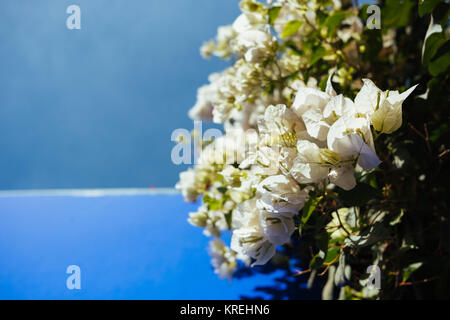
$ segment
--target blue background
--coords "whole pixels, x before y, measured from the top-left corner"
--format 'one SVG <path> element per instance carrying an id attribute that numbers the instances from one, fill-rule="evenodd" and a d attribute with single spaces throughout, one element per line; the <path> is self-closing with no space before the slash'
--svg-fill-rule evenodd
<path id="1" fill-rule="evenodd" d="M 268 275 L 256 275 L 230 281 L 219 279 L 213 271 L 207 249 L 209 239 L 202 234 L 200 229 L 189 225 L 186 221 L 187 213 L 196 209 L 196 204 L 185 204 L 179 194 L 157 194 L 150 195 L 110 196 L 90 197 L 45 195 L 35 196 L 0 196 L 0 299 L 238 299 L 242 295 L 265 298 L 269 298 L 265 293 L 253 291 L 259 285 L 274 285 L 282 290 L 284 284 L 273 284 L 275 277 L 282 275 L 279 271 Z M 66 288 L 66 270 L 69 265 L 78 265 L 81 270 L 81 290 L 70 290 Z"/>
<path id="2" fill-rule="evenodd" d="M 177 128 L 193 129 L 193 125 L 186 112 L 195 103 L 197 87 L 207 82 L 207 76 L 226 67 L 228 63 L 215 58 L 209 61 L 200 58 L 199 48 L 203 42 L 215 36 L 218 25 L 231 24 L 239 13 L 238 0 L 2 0 L 0 16 L 0 189 L 143 187 L 171 187 L 178 181 L 178 173 L 185 168 L 173 164 L 169 155 L 174 144 L 170 139 L 172 131 Z M 70 30 L 66 28 L 67 8 L 71 3 L 81 7 L 81 30 Z"/>

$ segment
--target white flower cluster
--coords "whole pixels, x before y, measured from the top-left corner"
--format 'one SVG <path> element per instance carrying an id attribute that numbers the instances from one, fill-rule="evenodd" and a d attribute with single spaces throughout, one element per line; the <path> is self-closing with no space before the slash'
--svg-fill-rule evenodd
<path id="1" fill-rule="evenodd" d="M 397 91 L 381 91 L 370 79 L 364 79 L 362 87 L 353 100 L 336 93 L 331 83 L 333 70 L 328 78 L 325 91 L 318 89 L 316 80 L 312 78 L 305 84 L 296 72 L 304 62 L 302 56 L 286 53 L 277 58 L 278 41 L 271 33 L 266 19 L 255 8 L 245 11 L 255 2 L 248 0 L 241 7 L 244 12 L 232 25 L 220 28 L 216 41 L 205 44 L 201 52 L 207 56 L 214 54 L 223 57 L 237 56 L 236 63 L 225 71 L 211 75 L 209 84 L 200 88 L 195 106 L 189 112 L 190 118 L 224 123 L 225 134 L 205 147 L 198 163 L 194 168 L 182 173 L 177 187 L 188 201 L 194 201 L 201 194 L 203 203 L 197 212 L 190 214 L 189 223 L 205 228 L 205 235 L 219 237 L 224 230 L 232 230 L 231 250 L 217 239 L 212 242 L 210 251 L 216 272 L 222 277 L 229 277 L 237 266 L 236 259 L 255 265 L 265 264 L 275 255 L 277 245 L 288 243 L 296 228 L 295 219 L 313 190 L 322 190 L 331 184 L 349 191 L 356 186 L 355 170 L 371 170 L 381 163 L 376 153 L 373 134 L 391 133 L 400 127 L 402 120 L 402 104 L 415 87 L 401 93 Z M 314 9 L 297 8 L 299 1 L 278 1 L 282 7 L 274 29 L 280 32 L 292 18 L 309 19 L 295 36 L 309 33 L 315 22 Z M 360 32 L 360 21 L 349 17 L 350 32 L 338 35 L 346 41 Z M 283 79 L 283 85 L 272 90 L 265 90 L 266 85 Z"/>
<path id="2" fill-rule="evenodd" d="M 276 246 L 287 243 L 295 229 L 294 218 L 303 207 L 310 191 L 331 183 L 349 191 L 357 185 L 354 175 L 356 168 L 368 170 L 375 168 L 380 162 L 375 151 L 372 126 L 376 133 L 391 133 L 400 127 L 402 116 L 402 103 L 415 87 L 401 94 L 396 91 L 382 91 L 366 78 L 364 84 L 354 100 L 336 94 L 329 81 L 325 93 L 317 88 L 300 87 L 291 107 L 281 104 L 268 106 L 258 119 L 256 139 L 240 143 L 238 137 L 255 135 L 255 131 L 245 132 L 240 128 L 233 128 L 206 148 L 200 163 L 195 169 L 182 173 L 178 188 L 191 200 L 190 194 L 205 193 L 206 200 L 197 213 L 191 213 L 190 223 L 204 228 L 207 235 L 219 236 L 221 230 L 233 230 L 231 249 L 241 256 L 254 259 L 253 265 L 264 264 L 274 255 Z M 204 165 L 216 168 L 215 174 L 210 175 L 212 183 L 208 188 L 199 191 L 197 176 L 204 175 Z M 230 216 L 231 223 L 227 223 L 226 215 Z"/>

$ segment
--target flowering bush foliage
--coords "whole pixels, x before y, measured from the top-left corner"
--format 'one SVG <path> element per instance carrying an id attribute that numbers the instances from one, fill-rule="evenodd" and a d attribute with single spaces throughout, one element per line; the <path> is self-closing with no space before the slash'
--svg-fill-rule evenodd
<path id="1" fill-rule="evenodd" d="M 367 5 L 359 7 L 346 0 L 280 0 L 263 3 L 252 0 L 243 0 L 240 4 L 242 13 L 231 25 L 219 27 L 217 37 L 201 46 L 201 54 L 206 57 L 215 56 L 233 61 L 229 68 L 210 76 L 209 83 L 198 90 L 196 104 L 189 112 L 190 118 L 224 124 L 224 135 L 212 141 L 203 141 L 200 159 L 194 167 L 182 173 L 177 187 L 188 201 L 195 201 L 201 195 L 202 205 L 188 218 L 191 224 L 204 228 L 205 235 L 213 237 L 210 247 L 213 267 L 220 278 L 231 278 L 238 267 L 282 263 L 310 275 L 310 284 L 316 276 L 327 276 L 328 280 L 323 289 L 323 298 L 375 298 L 448 296 L 449 262 L 448 182 L 445 178 L 448 174 L 446 140 L 448 133 L 448 5 L 445 1 L 382 1 L 381 20 L 371 19 Z M 367 285 L 373 275 L 365 273 L 368 266 L 375 266 L 381 270 L 381 286 Z M 229 247 L 220 238 L 225 229 L 233 232 Z"/>

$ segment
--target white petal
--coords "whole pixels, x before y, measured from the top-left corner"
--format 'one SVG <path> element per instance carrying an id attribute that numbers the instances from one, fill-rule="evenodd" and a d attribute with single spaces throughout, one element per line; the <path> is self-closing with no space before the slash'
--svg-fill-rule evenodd
<path id="1" fill-rule="evenodd" d="M 356 180 L 354 176 L 354 169 L 352 165 L 343 165 L 345 166 L 340 166 L 335 168 L 331 170 L 329 174 L 330 182 L 333 183 L 338 186 L 345 190 L 349 190 L 353 189 L 356 185 Z"/>
<path id="2" fill-rule="evenodd" d="M 297 115 L 301 117 L 305 112 L 311 108 L 318 108 L 322 110 L 328 102 L 331 96 L 323 92 L 318 89 L 305 87 L 301 87 L 298 91 L 295 98 L 293 103 L 292 108 Z"/>
<path id="3" fill-rule="evenodd" d="M 303 114 L 302 118 L 305 124 L 307 131 L 310 136 L 314 138 L 322 141 L 326 140 L 329 128 L 330 127 L 328 123 L 324 121 L 322 113 L 320 109 L 314 108 L 310 109 Z"/>

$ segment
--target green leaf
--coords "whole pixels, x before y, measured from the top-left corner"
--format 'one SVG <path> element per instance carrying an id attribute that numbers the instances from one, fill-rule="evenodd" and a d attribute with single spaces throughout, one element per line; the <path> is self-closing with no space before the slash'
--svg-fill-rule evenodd
<path id="1" fill-rule="evenodd" d="M 437 76 L 442 73 L 447 71 L 447 70 L 450 65 L 450 51 L 449 51 L 444 54 L 430 63 L 428 68 L 431 75 L 433 76 Z"/>
<path id="2" fill-rule="evenodd" d="M 310 263 L 310 268 L 314 270 L 319 268 L 322 266 L 326 259 L 328 251 L 328 245 L 329 237 L 328 233 L 324 232 L 319 234 L 316 237 L 317 244 L 319 248 L 319 252 L 314 256 Z"/>
<path id="3" fill-rule="evenodd" d="M 422 17 L 426 14 L 431 13 L 436 6 L 441 0 L 419 0 L 418 4 L 418 8 L 419 16 Z"/>
<path id="4" fill-rule="evenodd" d="M 229 213 L 224 213 L 224 215 L 227 225 L 228 229 L 231 230 L 232 228 L 232 211 L 227 212 Z"/>
<path id="5" fill-rule="evenodd" d="M 314 270 L 320 268 L 323 264 L 325 260 L 326 256 L 326 252 L 320 250 L 313 258 L 310 263 L 310 269 Z"/>
<path id="6" fill-rule="evenodd" d="M 448 127 L 449 128 L 447 123 L 443 123 L 443 124 L 439 126 L 439 127 L 432 131 L 431 136 L 430 134 L 429 140 L 433 143 L 437 141 L 440 137 L 448 131 Z"/>
<path id="7" fill-rule="evenodd" d="M 381 13 L 383 28 L 403 27 L 408 26 L 411 15 L 412 10 L 416 3 L 412 0 L 386 0 L 385 5 Z"/>
<path id="8" fill-rule="evenodd" d="M 279 6 L 276 6 L 272 7 L 268 10 L 269 24 L 273 25 L 275 22 L 278 16 L 281 9 L 281 7 Z"/>
<path id="9" fill-rule="evenodd" d="M 429 25 L 424 39 L 422 51 L 422 61 L 425 67 L 427 66 L 440 47 L 446 42 L 446 38 L 441 25 L 439 24 L 434 24 L 434 20 L 432 16 L 431 16 Z"/>
<path id="10" fill-rule="evenodd" d="M 322 197 L 314 198 L 310 198 L 305 204 L 303 208 L 302 215 L 302 223 L 305 224 L 306 224 L 309 219 L 311 215 L 314 211 L 317 206 L 317 204 L 321 201 L 323 197 L 321 196 Z"/>
<path id="11" fill-rule="evenodd" d="M 403 269 L 403 282 L 404 282 L 409 279 L 412 274 L 421 267 L 423 263 L 422 262 L 418 262 L 416 263 L 410 264 L 409 266 Z"/>
<path id="12" fill-rule="evenodd" d="M 284 38 L 288 37 L 296 33 L 301 25 L 302 25 L 302 21 L 296 20 L 292 20 L 294 21 L 289 21 L 285 26 L 283 31 L 281 37 Z"/>
<path id="13" fill-rule="evenodd" d="M 369 201 L 379 196 L 379 191 L 368 184 L 364 183 L 359 183 L 354 189 L 347 191 L 340 189 L 338 193 L 339 193 L 339 197 L 342 201 L 344 205 L 349 207 L 356 206 L 360 206 L 364 205 Z"/>
<path id="14" fill-rule="evenodd" d="M 343 11 L 336 11 L 331 15 L 327 17 L 324 23 L 324 27 L 325 25 L 328 29 L 328 35 L 332 34 L 341 23 L 348 15 L 348 13 Z"/>
<path id="15" fill-rule="evenodd" d="M 345 244 L 351 247 L 364 247 L 369 246 L 379 241 L 387 239 L 389 235 L 389 231 L 379 222 L 378 222 L 363 230 L 356 235 L 353 235 L 345 239 Z"/>
<path id="16" fill-rule="evenodd" d="M 326 51 L 324 47 L 318 47 L 317 49 L 312 51 L 310 62 L 310 66 L 314 65 L 317 62 L 323 57 L 326 55 Z"/>
<path id="17" fill-rule="evenodd" d="M 404 209 L 400 209 L 400 211 L 396 217 L 389 223 L 392 227 L 393 226 L 400 223 L 404 214 Z"/>
<path id="18" fill-rule="evenodd" d="M 329 263 L 333 261 L 336 258 L 340 251 L 340 248 L 332 248 L 328 250 L 324 263 Z"/>

